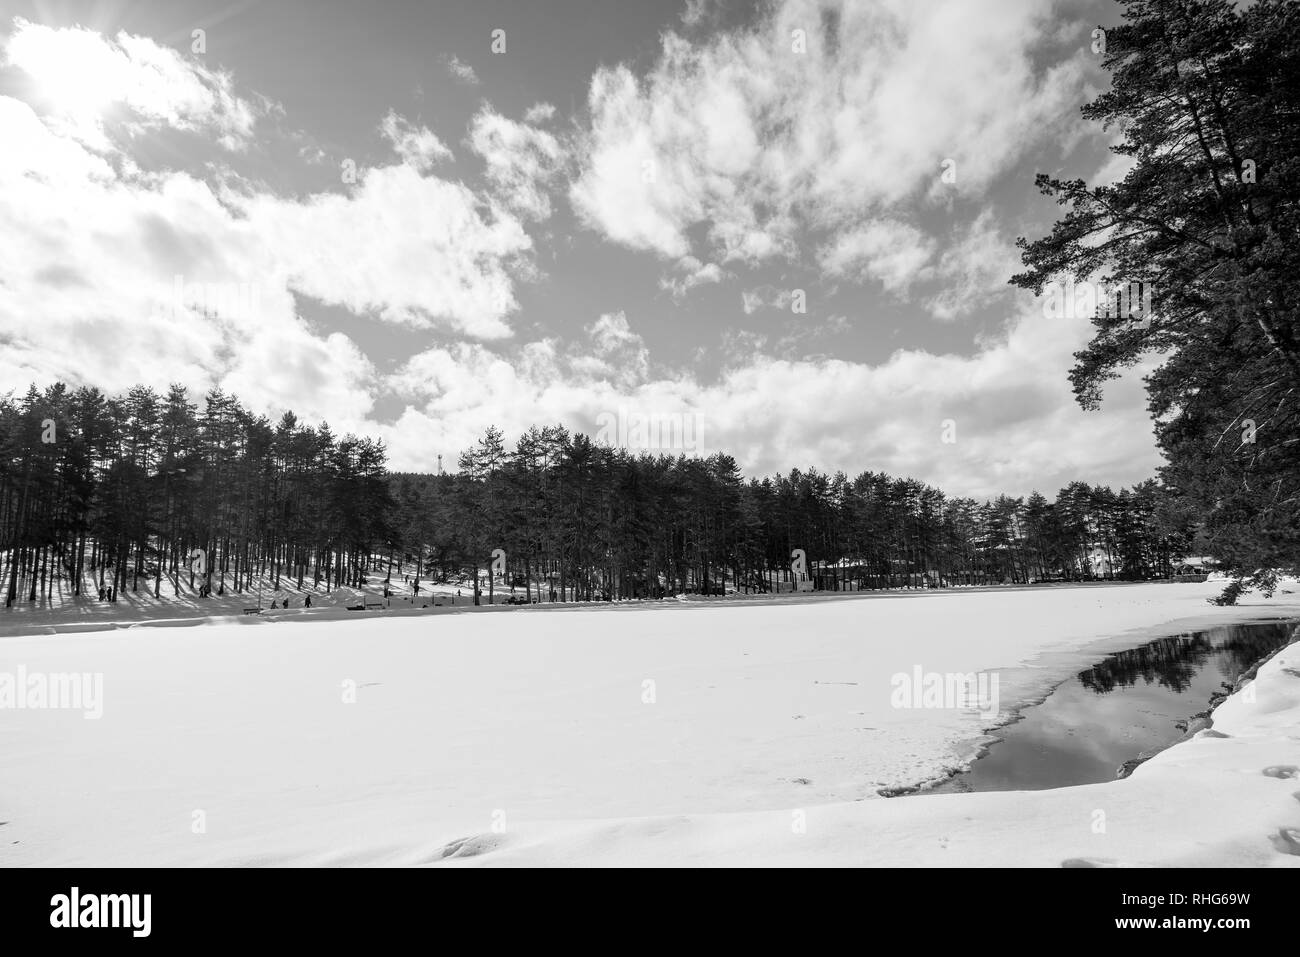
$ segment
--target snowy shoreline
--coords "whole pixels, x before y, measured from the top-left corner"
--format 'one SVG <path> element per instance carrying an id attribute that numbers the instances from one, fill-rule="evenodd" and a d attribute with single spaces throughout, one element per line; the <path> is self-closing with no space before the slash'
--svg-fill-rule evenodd
<path id="1" fill-rule="evenodd" d="M 579 823 L 531 829 L 508 840 L 489 833 L 454 842 L 444 849 L 451 862 L 488 866 L 647 866 L 805 866 L 1209 867 L 1300 867 L 1300 740 L 1300 633 L 1285 646 L 1264 657 L 1212 711 L 1220 726 L 1204 728 L 1156 753 L 1125 778 L 1101 784 L 1046 790 L 933 795 L 922 801 L 868 801 L 756 815 L 724 815 Z M 1231 800 L 1211 800 L 1217 793 L 1231 794 Z"/>
<path id="2" fill-rule="evenodd" d="M 343 608 L 342 593 L 362 594 L 354 589 L 336 588 L 333 594 L 317 588 L 294 594 L 298 601 L 309 592 L 317 603 L 310 609 L 297 605 L 290 609 L 261 608 L 255 616 L 242 611 L 256 598 L 255 594 L 238 594 L 200 599 L 191 594 L 154 599 L 146 593 L 124 593 L 117 603 L 104 603 L 89 597 L 65 598 L 54 604 L 32 607 L 28 602 L 0 611 L 0 637 L 85 633 L 142 627 L 166 627 L 221 623 L 251 625 L 274 622 L 315 622 L 470 614 L 545 614 L 602 609 L 624 611 L 646 608 L 677 608 L 789 606 L 842 602 L 951 598 L 979 594 L 1043 593 L 1076 590 L 1163 587 L 1187 587 L 1170 581 L 1142 582 L 1094 581 L 1045 585 L 998 585 L 960 586 L 943 589 L 889 589 L 848 592 L 831 591 L 775 594 L 686 595 L 614 601 L 575 601 L 512 605 L 500 600 L 490 605 L 485 591 L 482 605 L 474 606 L 470 595 L 455 595 L 455 586 L 436 585 L 432 595 L 443 603 L 433 606 L 404 606 L 401 601 L 410 601 L 409 585 L 393 585 L 395 605 L 364 611 Z M 283 599 L 285 592 L 266 593 Z"/>
<path id="3" fill-rule="evenodd" d="M 968 770 L 974 763 L 987 755 L 992 747 L 1004 739 L 997 734 L 1023 720 L 1028 710 L 1044 703 L 1069 677 L 1064 677 L 1040 696 L 1021 701 L 1007 715 L 985 729 L 988 738 L 977 745 L 974 758 L 959 767 L 947 769 L 943 774 L 920 783 L 906 785 L 880 792 L 880 797 L 903 797 L 917 795 L 939 787 Z M 1261 666 L 1286 647 L 1300 641 L 1300 617 L 1252 616 L 1234 620 L 1217 620 L 1213 624 L 1187 625 L 1199 619 L 1187 619 L 1151 629 L 1154 638 L 1173 637 L 1229 625 L 1246 625 L 1279 622 L 1296 626 L 1285 647 L 1273 650 L 1251 663 L 1234 685 L 1234 692 L 1242 687 L 1245 679 L 1253 677 Z M 1198 732 L 1212 727 L 1212 715 L 1229 695 L 1220 693 L 1207 700 L 1207 710 L 1189 716 L 1189 726 L 1183 735 L 1158 747 L 1141 752 L 1117 768 L 1116 780 L 1129 776 L 1134 769 L 1159 753 L 1193 738 Z M 1137 638 L 1136 644 L 1118 648 L 1111 647 L 1114 641 L 1106 639 L 1098 643 L 1098 660 L 1115 652 L 1146 643 L 1147 638 Z M 1082 648 L 1081 653 L 1086 654 L 1090 649 Z"/>

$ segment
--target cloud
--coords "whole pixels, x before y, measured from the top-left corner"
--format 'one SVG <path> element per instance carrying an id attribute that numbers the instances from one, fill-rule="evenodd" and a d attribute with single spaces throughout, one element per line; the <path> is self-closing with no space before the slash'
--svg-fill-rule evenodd
<path id="1" fill-rule="evenodd" d="M 420 173 L 429 150 L 410 150 L 406 161 L 363 171 L 351 191 L 284 196 L 239 178 L 214 177 L 214 183 L 179 170 L 142 173 L 125 154 L 104 155 L 63 126 L 47 124 L 25 101 L 0 95 L 0 263 L 0 391 L 59 380 L 117 391 L 142 383 L 162 389 L 175 380 L 201 391 L 214 385 L 234 391 L 259 411 L 290 407 L 307 418 L 326 418 L 337 427 L 364 432 L 380 383 L 362 339 L 316 329 L 298 313 L 299 297 L 310 297 L 379 319 L 484 339 L 508 337 L 517 278 L 531 275 L 532 243 L 519 220 L 467 186 Z"/>
<path id="2" fill-rule="evenodd" d="M 452 159 L 452 153 L 431 130 L 425 127 L 412 124 L 391 109 L 381 122 L 379 129 L 383 136 L 390 141 L 395 151 L 405 162 L 421 172 L 426 172 L 439 162 Z"/>
<path id="3" fill-rule="evenodd" d="M 389 321 L 447 330 L 481 338 L 499 338 L 512 334 L 504 318 L 518 306 L 513 293 L 514 271 L 528 272 L 524 260 L 533 247 L 520 222 L 501 210 L 492 210 L 467 186 L 420 174 L 414 166 L 405 164 L 366 170 L 352 195 L 320 193 L 300 201 L 263 193 L 250 198 L 229 198 L 242 214 L 262 258 L 283 273 L 283 280 L 292 290 L 359 313 L 371 313 Z"/>
<path id="4" fill-rule="evenodd" d="M 692 289 L 698 286 L 720 282 L 726 274 L 716 263 L 702 263 L 693 256 L 685 256 L 676 265 L 679 275 L 667 275 L 660 278 L 659 287 L 670 292 L 674 300 L 679 301 Z"/>
<path id="5" fill-rule="evenodd" d="M 397 157 L 360 173 L 347 190 L 281 192 L 217 163 L 210 172 L 141 171 L 130 151 L 158 129 L 179 129 L 238 150 L 257 132 L 265 101 L 236 95 L 232 82 L 148 41 L 95 40 L 134 81 L 107 85 L 121 108 L 98 117 L 84 88 L 53 73 L 33 86 L 32 103 L 0 95 L 0 390 L 58 378 L 117 391 L 139 383 L 226 387 L 259 411 L 290 407 L 305 417 L 389 440 L 395 469 L 433 469 L 438 451 L 453 457 L 494 422 L 513 435 L 534 424 L 558 421 L 592 433 L 602 411 L 700 415 L 710 447 L 733 452 L 750 475 L 803 467 L 888 470 L 975 495 L 1058 486 L 1077 477 L 1115 483 L 1144 479 L 1156 463 L 1140 388 L 1132 378 L 1117 382 L 1102 413 L 1077 410 L 1063 372 L 1088 334 L 1088 323 L 1047 319 L 1029 306 L 971 356 L 913 348 L 870 363 L 807 354 L 849 325 L 843 315 L 783 325 L 770 336 L 725 332 L 721 370 L 709 375 L 677 366 L 698 339 L 667 358 L 651 352 L 637 305 L 599 315 L 571 335 L 520 341 L 514 336 L 518 284 L 537 275 L 529 225 L 553 217 L 553 194 L 565 185 L 574 210 L 596 234 L 662 259 L 660 287 L 676 298 L 754 266 L 783 266 L 745 281 L 743 310 L 789 309 L 793 290 L 779 288 L 785 260 L 806 258 L 836 283 L 864 282 L 948 320 L 1003 301 L 1008 243 L 991 211 L 943 233 L 923 226 L 953 217 L 1051 130 L 1073 80 L 1071 62 L 1036 72 L 1027 57 L 1043 26 L 1031 8 L 971 1 L 920 16 L 896 0 L 844 9 L 790 0 L 752 28 L 688 40 L 668 34 L 658 63 L 642 77 L 623 66 L 603 67 L 591 80 L 591 126 L 575 135 L 541 129 L 556 110 L 538 103 L 518 123 L 482 106 L 471 120 L 467 145 L 484 162 L 482 183 L 438 175 L 452 152 L 431 130 L 390 111 L 378 125 Z M 386 322 L 438 335 L 393 372 L 371 364 L 396 338 Z M 307 320 L 308 298 L 361 316 L 344 336 Z M 958 195 L 934 192 L 941 158 L 956 158 Z M 790 30 L 809 29 L 806 60 L 789 52 Z M 375 416 L 378 401 L 404 410 L 394 423 Z M 957 443 L 939 441 L 947 418 L 957 421 Z"/>
<path id="6" fill-rule="evenodd" d="M 1008 278 L 1020 269 L 1018 253 L 1010 237 L 1004 235 L 991 208 L 983 210 L 971 223 L 954 231 L 947 246 L 909 224 L 889 219 L 875 220 L 858 229 L 843 232 L 819 252 L 819 262 L 826 276 L 879 281 L 883 290 L 901 301 L 919 300 L 933 317 L 946 321 L 957 319 L 1009 295 Z"/>
<path id="7" fill-rule="evenodd" d="M 572 371 L 581 378 L 611 380 L 627 386 L 644 381 L 649 369 L 649 353 L 641 336 L 632 330 L 624 312 L 602 314 L 596 321 L 584 328 L 591 353 L 572 358 Z"/>
<path id="8" fill-rule="evenodd" d="M 885 291 L 904 298 L 913 283 L 925 276 L 927 267 L 934 254 L 935 243 L 914 226 L 894 220 L 883 219 L 871 222 L 859 228 L 841 233 L 819 256 L 822 268 L 830 276 L 868 278 L 880 281 Z"/>
<path id="9" fill-rule="evenodd" d="M 641 78 L 624 64 L 600 68 L 592 78 L 588 98 L 590 127 L 580 141 L 579 171 L 569 195 L 581 222 L 618 243 L 675 260 L 684 256 L 758 264 L 775 258 L 798 259 L 800 250 L 837 242 L 841 232 L 870 234 L 872 220 L 893 217 L 904 204 L 980 194 L 1018 162 L 1032 145 L 1049 140 L 1086 80 L 1084 54 L 1038 71 L 1030 51 L 1053 38 L 1052 4 L 990 0 L 948 0 L 920 5 L 904 0 L 826 6 L 818 0 L 787 0 L 774 6 L 752 26 L 691 40 L 667 31 L 658 62 Z M 950 157 L 956 163 L 957 181 L 952 187 L 940 183 L 941 163 Z M 882 263 L 876 278 L 902 283 L 902 274 Z"/>
<path id="10" fill-rule="evenodd" d="M 766 339 L 756 348 L 749 350 L 755 352 L 767 351 L 769 355 L 778 358 L 823 360 L 828 358 L 824 350 L 816 347 L 824 345 L 825 340 L 847 331 L 851 327 L 848 318 L 842 315 L 832 315 L 822 320 L 805 317 L 805 321 L 784 324 L 782 328 L 783 334 L 770 340 Z M 744 355 L 733 351 L 728 354 L 728 366 L 734 366 Z"/>
<path id="11" fill-rule="evenodd" d="M 555 136 L 533 126 L 512 121 L 495 112 L 490 106 L 485 106 L 473 117 L 469 139 L 472 150 L 484 159 L 486 166 L 485 175 L 491 189 L 506 207 L 527 218 L 540 221 L 551 216 L 550 188 L 561 172 L 565 159 L 565 151 Z"/>
<path id="12" fill-rule="evenodd" d="M 554 116 L 556 112 L 555 106 L 549 103 L 544 102 L 540 102 L 535 104 L 526 111 L 524 117 L 525 122 L 532 125 L 536 125 L 550 121 Z"/>
<path id="13" fill-rule="evenodd" d="M 1084 475 L 1110 483 L 1130 483 L 1148 477 L 1159 460 L 1151 445 L 1141 385 L 1131 377 L 1113 388 L 1105 411 L 1089 414 L 1078 409 L 1060 370 L 1087 334 L 1086 323 L 1071 326 L 1028 313 L 1003 340 L 989 344 L 973 356 L 936 354 L 921 350 L 901 350 L 879 365 L 834 359 L 784 360 L 759 355 L 729 368 L 719 383 L 702 389 L 694 400 L 707 417 L 707 434 L 735 452 L 749 470 L 768 473 L 815 463 L 818 468 L 856 473 L 868 468 L 921 478 L 957 495 L 990 496 L 1003 492 L 1022 495 L 1036 487 L 1048 491 Z M 941 440 L 946 419 L 955 421 L 957 441 L 950 445 Z"/>
<path id="14" fill-rule="evenodd" d="M 467 448 L 490 423 L 515 436 L 534 423 L 561 422 L 594 436 L 600 414 L 627 409 L 650 415 L 697 416 L 709 450 L 722 449 L 734 455 L 749 476 L 812 467 L 854 475 L 868 469 L 921 478 L 950 492 L 983 498 L 1002 493 L 1052 492 L 1082 475 L 1117 486 L 1147 479 L 1159 460 L 1150 440 L 1144 395 L 1136 375 L 1114 383 L 1102 412 L 1079 410 L 1060 370 L 1089 334 L 1087 321 L 1045 319 L 1035 305 L 1027 308 L 1006 335 L 968 356 L 902 349 L 877 365 L 830 358 L 787 359 L 763 353 L 765 339 L 739 332 L 730 365 L 713 381 L 657 367 L 622 313 L 608 314 L 588 328 L 589 339 L 578 346 L 546 340 L 500 350 L 488 344 L 439 347 L 415 356 L 387 385 L 408 403 L 392 434 L 420 434 L 429 440 L 418 445 L 395 443 L 396 468 L 432 468 L 434 454 Z M 942 441 L 947 419 L 955 423 L 956 443 Z"/>
<path id="15" fill-rule="evenodd" d="M 688 28 L 697 27 L 714 17 L 711 0 L 686 0 L 685 8 L 681 14 L 682 23 Z"/>
<path id="16" fill-rule="evenodd" d="M 781 289 L 765 284 L 749 290 L 742 291 L 742 308 L 745 315 L 750 315 L 765 307 L 785 310 L 791 306 L 793 299 L 793 290 L 787 289 Z"/>
<path id="17" fill-rule="evenodd" d="M 61 380 L 117 392 L 142 383 L 161 389 L 176 380 L 200 389 L 217 384 L 237 391 L 257 408 L 283 407 L 289 400 L 300 414 L 359 423 L 370 406 L 373 369 L 344 336 L 316 337 L 295 311 L 293 297 L 255 241 L 249 223 L 233 216 L 208 186 L 183 173 L 132 181 L 119 175 L 104 160 L 69 137 L 56 135 L 21 101 L 0 96 L 0 137 L 12 147 L 0 153 L 0 261 L 7 263 L 0 289 L 0 389 L 24 389 L 28 383 Z"/>
<path id="18" fill-rule="evenodd" d="M 252 138 L 257 118 L 279 109 L 267 100 L 250 101 L 234 94 L 231 74 L 211 70 L 147 38 L 119 32 L 113 40 L 81 27 L 52 28 L 16 18 L 14 32 L 3 41 L 4 63 L 27 74 L 33 87 L 31 100 L 40 113 L 81 141 L 103 152 L 112 146 L 106 131 L 109 107 L 120 107 L 128 113 L 123 123 L 128 133 L 163 127 L 212 135 L 223 148 L 234 151 L 245 150 Z"/>
<path id="19" fill-rule="evenodd" d="M 465 85 L 479 85 L 480 81 L 472 66 L 462 61 L 457 57 L 453 55 L 443 61 L 450 75 L 458 82 Z"/>
<path id="20" fill-rule="evenodd" d="M 1003 233 L 992 210 L 986 209 L 959 235 L 956 241 L 941 254 L 934 268 L 932 278 L 941 288 L 927 297 L 925 303 L 931 314 L 942 320 L 953 320 L 1010 295 L 1009 278 L 1023 268 L 1011 237 Z"/>

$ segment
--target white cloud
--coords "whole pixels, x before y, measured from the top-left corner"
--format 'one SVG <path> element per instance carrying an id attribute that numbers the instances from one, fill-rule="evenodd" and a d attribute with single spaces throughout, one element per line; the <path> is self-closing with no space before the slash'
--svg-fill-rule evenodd
<path id="1" fill-rule="evenodd" d="M 698 286 L 720 282 L 725 276 L 724 271 L 715 263 L 702 263 L 693 256 L 685 256 L 675 265 L 680 275 L 664 275 L 659 282 L 660 288 L 671 293 L 674 300 L 681 301 L 691 289 Z"/>
<path id="2" fill-rule="evenodd" d="M 1018 252 L 1010 237 L 1003 234 L 992 211 L 987 208 L 961 233 L 953 244 L 942 253 L 934 267 L 934 279 L 939 282 L 941 289 L 927 297 L 926 303 L 932 315 L 943 320 L 953 320 L 985 306 L 1010 293 L 1008 278 L 1023 269 Z"/>
<path id="3" fill-rule="evenodd" d="M 901 300 L 920 299 L 932 316 L 942 320 L 954 320 L 992 303 L 1009 292 L 1007 280 L 1021 268 L 1015 244 L 1002 231 L 991 209 L 985 209 L 971 223 L 954 231 L 950 243 L 941 250 L 940 243 L 910 224 L 888 219 L 875 220 L 862 227 L 840 233 L 833 243 L 820 250 L 819 261 L 824 272 L 831 277 L 879 280 L 884 291 Z"/>
<path id="4" fill-rule="evenodd" d="M 525 122 L 529 124 L 536 125 L 550 121 L 554 116 L 556 112 L 556 107 L 552 104 L 545 102 L 540 102 L 535 104 L 526 111 L 524 115 Z"/>
<path id="5" fill-rule="evenodd" d="M 621 311 L 602 315 L 584 330 L 591 350 L 588 354 L 572 357 L 571 372 L 581 379 L 611 381 L 627 387 L 643 382 L 649 370 L 649 353 L 641 336 L 632 330 L 625 314 Z"/>
<path id="6" fill-rule="evenodd" d="M 443 61 L 448 71 L 456 81 L 465 85 L 478 85 L 480 81 L 472 66 L 462 61 L 457 57 L 453 55 Z"/>
<path id="7" fill-rule="evenodd" d="M 108 107 L 123 107 L 128 113 L 126 128 L 134 131 L 163 127 L 211 134 L 227 150 L 244 150 L 252 137 L 257 117 L 277 108 L 267 101 L 251 102 L 234 94 L 231 75 L 214 71 L 144 37 L 121 32 L 112 40 L 85 28 L 52 28 L 17 18 L 14 32 L 4 40 L 4 62 L 26 73 L 33 84 L 32 102 L 39 112 L 83 142 L 101 151 L 112 148 L 106 129 Z"/>
<path id="8" fill-rule="evenodd" d="M 1004 235 L 991 209 L 985 209 L 972 222 L 954 231 L 947 247 L 910 224 L 890 219 L 878 219 L 856 229 L 843 231 L 818 254 L 822 270 L 830 277 L 880 281 L 884 291 L 901 300 L 919 299 L 934 317 L 948 322 L 987 306 L 1009 292 L 1007 281 L 1020 268 L 1018 253 L 1010 238 Z"/>
<path id="9" fill-rule="evenodd" d="M 640 352 L 644 347 L 641 337 L 632 331 L 624 311 L 614 313 L 602 314 L 597 321 L 587 326 L 585 330 L 593 345 L 595 354 L 604 357 L 611 357 L 630 348 Z"/>
<path id="10" fill-rule="evenodd" d="M 710 0 L 686 0 L 685 8 L 681 14 L 681 20 L 686 27 L 697 27 L 710 18 Z"/>
<path id="11" fill-rule="evenodd" d="M 551 215 L 550 188 L 562 170 L 566 152 L 553 134 L 532 126 L 511 121 L 485 105 L 471 122 L 470 146 L 486 163 L 485 175 L 491 188 L 506 206 L 519 214 L 535 220 L 544 220 Z"/>
<path id="12" fill-rule="evenodd" d="M 24 101 L 0 95 L 0 263 L 0 390 L 23 389 L 32 381 L 90 383 L 108 391 L 180 381 L 199 391 L 214 385 L 233 390 L 255 409 L 285 408 L 354 431 L 374 431 L 367 417 L 379 386 L 362 341 L 313 329 L 297 312 L 296 293 L 378 317 L 487 339 L 511 335 L 515 276 L 528 273 L 532 244 L 519 221 L 463 185 L 422 174 L 408 162 L 364 171 L 352 192 L 283 197 L 237 179 L 238 189 L 226 189 L 182 172 L 141 173 L 126 155 L 103 156 L 62 127 L 47 125 Z M 234 301 L 238 308 L 211 308 L 218 299 Z M 213 289 L 238 292 L 219 298 Z M 179 276 L 182 296 L 172 295 Z"/>
<path id="13" fill-rule="evenodd" d="M 486 339 L 511 335 L 504 318 L 518 306 L 513 294 L 512 268 L 531 251 L 532 243 L 519 221 L 500 210 L 491 210 L 466 186 L 421 174 L 408 164 L 366 170 L 352 195 L 321 193 L 298 202 L 263 193 L 249 199 L 231 197 L 244 216 L 265 262 L 275 264 L 291 289 L 359 313 L 372 312 L 388 320 L 429 327 L 435 326 Z"/>
<path id="14" fill-rule="evenodd" d="M 89 383 L 112 392 L 147 383 L 161 389 L 174 380 L 201 389 L 213 384 L 236 390 L 257 408 L 277 407 L 289 398 L 299 414 L 358 424 L 370 406 L 373 369 L 343 336 L 318 339 L 295 313 L 293 301 L 273 261 L 262 257 L 247 222 L 234 218 L 207 185 L 181 173 L 133 181 L 118 176 L 107 163 L 72 139 L 55 135 L 21 101 L 0 96 L 0 137 L 13 148 L 0 153 L 0 261 L 7 263 L 0 289 L 0 351 L 0 390 L 24 389 L 31 381 Z M 207 316 L 190 296 L 173 297 L 175 276 L 195 288 L 242 289 L 238 308 Z M 211 307 L 216 297 L 200 297 Z"/>
<path id="15" fill-rule="evenodd" d="M 428 127 L 414 125 L 391 109 L 379 125 L 380 132 L 389 140 L 397 154 L 407 163 L 421 172 L 426 172 L 439 162 L 453 158 L 451 151 Z"/>
<path id="16" fill-rule="evenodd" d="M 392 433 L 428 436 L 422 445 L 394 444 L 397 468 L 431 468 L 434 454 L 467 448 L 490 423 L 515 436 L 531 425 L 558 421 L 593 435 L 600 414 L 626 408 L 646 413 L 698 415 L 709 451 L 720 448 L 734 454 L 748 475 L 763 475 L 811 466 L 855 474 L 868 469 L 918 477 L 957 495 L 1025 494 L 1036 487 L 1048 494 L 1081 476 L 1112 484 L 1129 484 L 1149 477 L 1159 460 L 1150 440 L 1144 395 L 1135 375 L 1114 383 L 1102 412 L 1080 411 L 1060 370 L 1089 334 L 1087 321 L 1044 320 L 1038 308 L 1029 306 L 1007 335 L 969 357 L 903 349 L 877 365 L 828 358 L 784 359 L 762 354 L 762 337 L 749 337 L 716 382 L 657 371 L 622 314 L 605 315 L 588 329 L 591 342 L 566 349 L 552 339 L 521 346 L 504 355 L 488 345 L 440 347 L 418 355 L 388 384 L 410 403 Z M 631 375 L 610 374 L 628 353 L 637 357 Z M 942 442 L 945 419 L 955 420 L 957 442 Z"/>
<path id="17" fill-rule="evenodd" d="M 750 315 L 765 307 L 785 310 L 790 306 L 793 300 L 793 292 L 789 289 L 779 289 L 770 285 L 763 285 L 749 290 L 742 291 L 742 308 L 745 315 Z"/>
<path id="18" fill-rule="evenodd" d="M 850 276 L 867 277 L 881 281 L 885 291 L 903 298 L 913 283 L 925 277 L 927 267 L 934 254 L 934 242 L 914 226 L 894 220 L 883 219 L 871 222 L 859 228 L 841 233 L 820 255 L 820 263 L 827 274 L 837 277 Z"/>
<path id="19" fill-rule="evenodd" d="M 598 71 L 591 83 L 590 101 L 594 125 L 580 178 L 572 185 L 570 197 L 578 214 L 587 224 L 601 231 L 610 239 L 633 248 L 653 250 L 666 257 L 679 258 L 689 253 L 689 243 L 684 234 L 685 226 L 705 216 L 704 206 L 689 183 L 681 182 L 682 175 L 694 175 L 689 168 L 679 171 L 656 141 L 654 127 L 664 122 L 653 114 L 652 102 L 642 96 L 637 79 L 625 67 Z"/>
<path id="20" fill-rule="evenodd" d="M 784 0 L 753 27 L 692 40 L 667 32 L 659 60 L 642 79 L 622 64 L 597 70 L 589 89 L 590 130 L 581 143 L 580 174 L 571 187 L 571 201 L 583 222 L 618 243 L 675 260 L 689 254 L 717 261 L 759 263 L 774 257 L 796 258 L 808 244 L 806 231 L 856 232 L 905 203 L 944 198 L 939 179 L 943 159 L 955 160 L 959 195 L 977 195 L 1016 163 L 1032 144 L 1050 139 L 1085 80 L 1084 54 L 1036 73 L 1030 50 L 1051 37 L 1051 4 L 997 0 L 952 0 L 923 4 L 902 0 L 828 6 L 817 0 Z M 687 231 L 704 225 L 710 250 L 695 248 Z M 807 52 L 792 51 L 793 30 L 807 32 Z M 880 267 L 889 280 L 902 282 L 898 271 Z"/>

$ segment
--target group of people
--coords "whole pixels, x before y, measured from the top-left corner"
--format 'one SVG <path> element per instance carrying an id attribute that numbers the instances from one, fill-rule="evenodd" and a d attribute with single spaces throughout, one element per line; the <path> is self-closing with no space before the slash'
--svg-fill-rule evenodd
<path id="1" fill-rule="evenodd" d="M 287 610 L 290 606 L 290 601 L 289 597 L 284 597 L 282 606 L 278 604 L 276 599 L 271 600 L 270 609 L 274 609 L 281 607 Z M 312 606 L 311 594 L 306 594 L 303 608 L 311 608 Z"/>

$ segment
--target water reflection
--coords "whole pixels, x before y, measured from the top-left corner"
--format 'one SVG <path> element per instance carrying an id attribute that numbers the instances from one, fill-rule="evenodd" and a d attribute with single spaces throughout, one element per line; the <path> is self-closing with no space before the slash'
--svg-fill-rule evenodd
<path id="1" fill-rule="evenodd" d="M 1021 720 L 998 731 L 999 741 L 967 771 L 924 793 L 981 790 L 1041 789 L 1113 780 L 1120 765 L 1179 740 L 1188 719 L 1209 709 L 1213 696 L 1222 694 L 1255 662 L 1287 643 L 1296 627 L 1295 622 L 1274 622 L 1224 626 L 1187 635 L 1163 638 L 1111 655 L 1062 684 L 1042 703 L 1024 710 Z"/>

